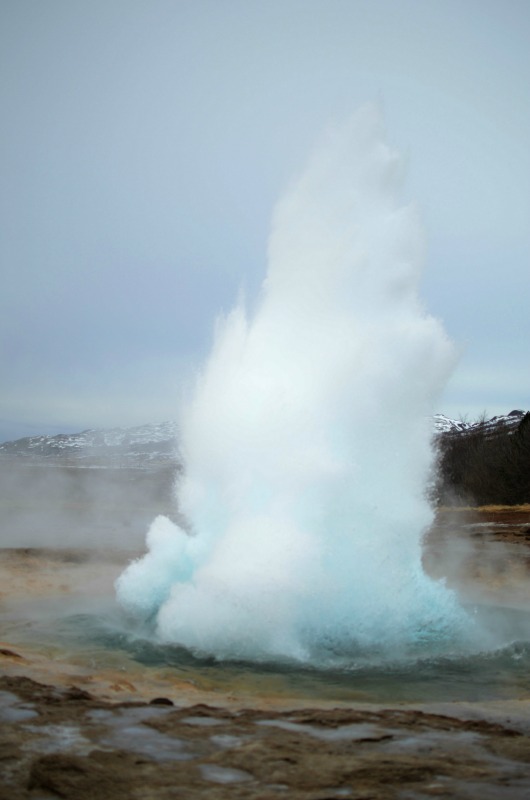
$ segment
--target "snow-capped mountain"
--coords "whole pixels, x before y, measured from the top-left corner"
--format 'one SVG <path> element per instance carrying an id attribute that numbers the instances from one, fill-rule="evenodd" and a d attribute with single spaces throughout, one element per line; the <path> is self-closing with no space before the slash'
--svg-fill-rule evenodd
<path id="1" fill-rule="evenodd" d="M 68 464 L 79 466 L 146 467 L 164 463 L 177 462 L 177 427 L 175 423 L 167 421 L 128 428 L 117 428 L 102 430 L 86 430 L 79 433 L 50 436 L 44 435 L 28 437 L 0 444 L 0 457 L 10 455 L 38 462 Z"/>
<path id="2" fill-rule="evenodd" d="M 509 414 L 503 415 L 498 415 L 491 418 L 470 423 L 465 421 L 451 419 L 442 414 L 436 414 L 433 418 L 435 434 L 439 434 L 457 435 L 460 433 L 471 433 L 477 430 L 493 433 L 500 430 L 507 431 L 516 429 L 527 412 L 520 410 L 513 410 Z"/>
<path id="3" fill-rule="evenodd" d="M 0 458 L 11 456 L 37 463 L 69 465 L 83 467 L 123 467 L 148 468 L 163 464 L 178 464 L 177 427 L 175 422 L 162 422 L 127 428 L 117 428 L 102 430 L 88 430 L 73 434 L 45 435 L 28 437 L 0 444 Z M 470 433 L 478 429 L 494 432 L 498 430 L 515 430 L 525 415 L 525 411 L 515 410 L 506 415 L 495 416 L 488 420 L 471 423 L 460 420 L 454 420 L 442 414 L 437 414 L 432 418 L 435 436 L 449 436 Z"/>
<path id="4" fill-rule="evenodd" d="M 433 416 L 434 428 L 436 434 L 455 432 L 459 432 L 465 430 L 469 427 L 468 423 L 458 420 L 454 420 L 440 413 Z"/>

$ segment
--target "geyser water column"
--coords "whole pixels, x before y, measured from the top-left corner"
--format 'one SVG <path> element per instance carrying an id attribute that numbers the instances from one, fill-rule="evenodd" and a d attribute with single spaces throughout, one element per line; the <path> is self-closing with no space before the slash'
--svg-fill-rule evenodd
<path id="1" fill-rule="evenodd" d="M 159 516 L 147 535 L 148 554 L 130 565 L 116 583 L 119 601 L 130 613 L 150 622 L 157 638 L 219 657 L 261 659 L 286 657 L 326 664 L 364 652 L 392 654 L 455 636 L 464 619 L 451 592 L 422 573 L 421 538 L 432 517 L 424 492 L 432 461 L 430 413 L 453 363 L 453 349 L 440 324 L 426 313 L 417 295 L 424 245 L 415 209 L 399 204 L 404 166 L 385 142 L 379 109 L 367 106 L 343 126 L 333 128 L 275 209 L 269 247 L 269 265 L 257 310 L 249 320 L 242 303 L 217 325 L 212 353 L 196 383 L 194 395 L 182 414 L 180 432 L 186 474 L 178 487 L 179 506 L 190 522 L 190 533 Z"/>

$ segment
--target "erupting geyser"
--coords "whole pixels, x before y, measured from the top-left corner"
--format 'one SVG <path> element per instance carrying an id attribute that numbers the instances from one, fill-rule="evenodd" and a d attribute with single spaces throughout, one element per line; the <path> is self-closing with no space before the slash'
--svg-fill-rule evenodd
<path id="1" fill-rule="evenodd" d="M 130 565 L 117 582 L 118 599 L 129 612 L 151 622 L 159 639 L 224 658 L 292 658 L 321 664 L 347 660 L 361 651 L 395 655 L 433 641 L 453 638 L 465 620 L 451 592 L 425 575 L 421 563 L 421 538 L 433 514 L 424 495 L 432 461 L 430 413 L 453 363 L 453 348 L 438 321 L 427 315 L 417 294 L 424 248 L 415 209 L 399 204 L 403 162 L 385 143 L 379 110 L 369 106 L 345 125 L 332 130 L 275 210 L 269 248 L 269 265 L 258 308 L 249 320 L 241 303 L 217 326 L 213 350 L 181 419 L 180 437 L 186 473 L 178 488 L 179 506 L 191 524 L 191 535 L 161 516 L 155 520 L 147 536 L 148 555 Z"/>

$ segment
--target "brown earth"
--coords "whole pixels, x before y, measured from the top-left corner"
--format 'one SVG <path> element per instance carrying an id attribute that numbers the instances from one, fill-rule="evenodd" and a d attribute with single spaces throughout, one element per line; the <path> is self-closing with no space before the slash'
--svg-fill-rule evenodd
<path id="1" fill-rule="evenodd" d="M 425 538 L 424 557 L 424 567 L 433 578 L 445 578 L 449 586 L 455 588 L 464 600 L 470 602 L 487 602 L 497 605 L 530 608 L 530 505 L 516 506 L 486 506 L 479 508 L 443 508 L 438 511 L 434 525 Z"/>
<path id="2" fill-rule="evenodd" d="M 233 710 L 203 704 L 174 706 L 168 698 L 153 699 L 150 704 L 132 703 L 109 704 L 75 687 L 67 690 L 39 684 L 25 678 L 4 677 L 0 679 L 0 762 L 3 776 L 0 782 L 0 798 L 19 799 L 60 797 L 81 800 L 117 800 L 129 798 L 256 798 L 263 800 L 281 797 L 327 800 L 332 798 L 459 797 L 526 798 L 530 790 L 530 729 L 478 719 L 462 719 L 411 709 L 311 709 L 283 711 L 244 708 Z"/>

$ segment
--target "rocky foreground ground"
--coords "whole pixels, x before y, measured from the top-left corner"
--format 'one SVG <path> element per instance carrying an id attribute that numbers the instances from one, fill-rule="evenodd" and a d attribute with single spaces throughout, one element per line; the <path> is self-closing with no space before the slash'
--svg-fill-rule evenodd
<path id="1" fill-rule="evenodd" d="M 0 798 L 12 800 L 163 798 L 288 798 L 313 800 L 387 798 L 476 798 L 498 800 L 530 797 L 530 696 L 476 703 L 387 704 L 307 702 L 267 692 L 246 694 L 235 686 L 213 690 L 165 670 L 146 671 L 141 664 L 90 661 L 86 653 L 65 652 L 64 645 L 34 640 L 28 626 L 35 623 L 35 631 L 49 601 L 77 606 L 82 590 L 92 596 L 106 592 L 122 567 L 119 556 L 101 558 L 79 550 L 60 551 L 4 549 L 0 556 Z M 428 571 L 442 573 L 470 598 L 481 592 L 494 602 L 530 608 L 528 572 L 530 508 L 443 512 L 426 543 L 425 564 Z"/>
<path id="2" fill-rule="evenodd" d="M 150 703 L 108 703 L 76 687 L 60 689 L 23 678 L 3 677 L 0 681 L 0 756 L 3 775 L 0 796 L 10 800 L 57 797 L 81 800 L 125 800 L 129 798 L 294 798 L 298 799 L 459 797 L 524 798 L 530 794 L 530 726 L 520 721 L 502 724 L 482 719 L 465 719 L 406 708 L 383 709 L 321 708 L 285 711 L 243 708 L 236 710 L 205 705 L 172 705 L 169 698 L 153 698 Z"/>

